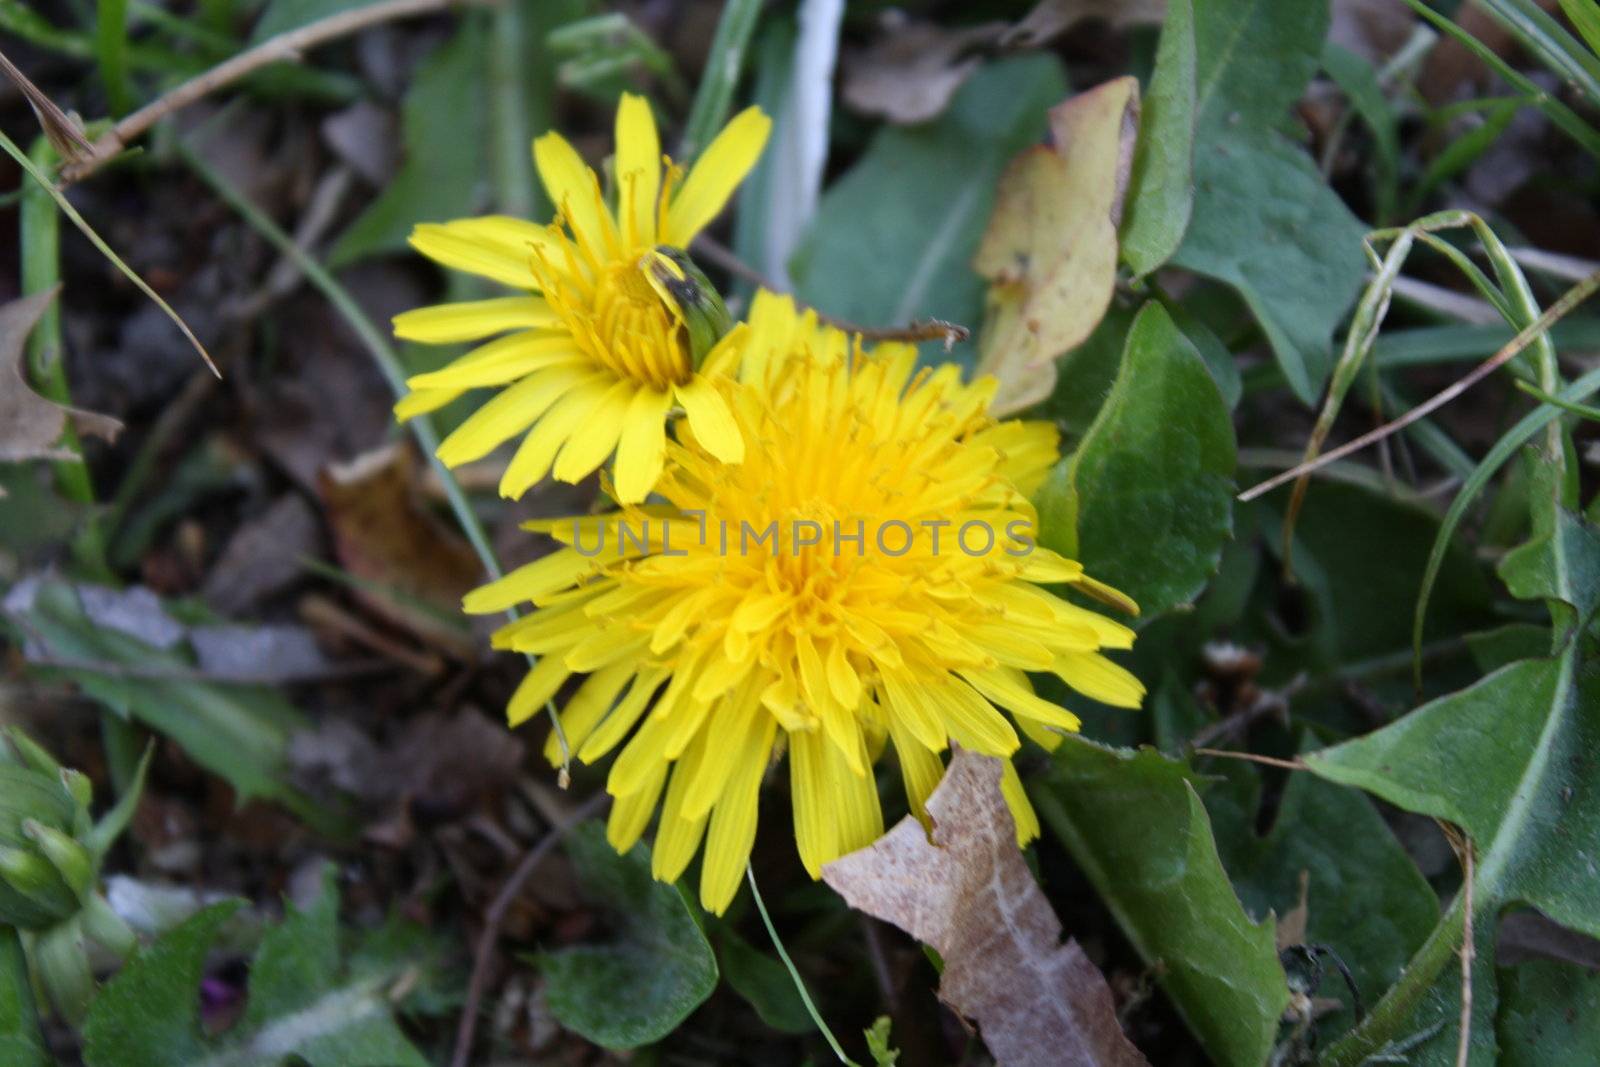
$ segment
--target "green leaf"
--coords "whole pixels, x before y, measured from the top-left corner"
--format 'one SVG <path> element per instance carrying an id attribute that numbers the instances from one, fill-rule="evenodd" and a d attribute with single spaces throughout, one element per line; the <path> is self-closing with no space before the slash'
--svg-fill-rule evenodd
<path id="1" fill-rule="evenodd" d="M 1501 999 L 1496 1028 L 1501 1054 L 1500 1067 L 1592 1067 L 1600 1044 L 1600 973 L 1574 965 L 1547 961 L 1532 961 L 1498 971 Z"/>
<path id="2" fill-rule="evenodd" d="M 329 867 L 319 896 L 303 913 L 291 905 L 283 922 L 267 933 L 252 964 L 246 1012 L 241 1022 L 214 1039 L 200 1029 L 198 990 L 208 951 L 239 902 L 227 902 L 205 909 L 139 954 L 109 983 L 94 1002 L 85 1027 L 85 1061 L 88 1067 L 277 1067 L 290 1061 L 313 1067 L 429 1067 L 429 1063 L 397 1027 L 386 991 L 398 971 L 351 974 L 341 961 L 334 875 Z"/>
<path id="3" fill-rule="evenodd" d="M 995 62 L 975 73 L 936 121 L 913 127 L 883 126 L 859 161 L 824 193 L 810 230 L 789 267 L 799 298 L 835 317 L 869 326 L 902 325 L 919 318 L 938 318 L 976 327 L 982 315 L 985 284 L 970 264 L 994 204 L 996 183 L 1007 160 L 1044 134 L 1047 110 L 1064 96 L 1067 88 L 1058 60 L 1040 55 Z"/>
<path id="4" fill-rule="evenodd" d="M 40 1030 L 28 967 L 17 930 L 8 926 L 0 926 L 0 1062 L 10 1067 L 47 1067 L 51 1062 L 45 1048 Z"/>
<path id="5" fill-rule="evenodd" d="M 751 1005 L 764 1024 L 782 1033 L 799 1034 L 812 1032 L 814 1025 L 789 973 L 779 961 L 754 947 L 726 924 L 720 924 L 715 938 L 722 972 L 730 987 Z"/>
<path id="6" fill-rule="evenodd" d="M 1260 776 L 1248 768 L 1230 767 L 1228 787 L 1216 787 L 1204 794 L 1223 862 L 1246 909 L 1255 915 L 1275 911 L 1281 917 L 1299 903 L 1301 872 L 1307 876 L 1307 944 L 1328 945 L 1350 969 L 1366 1003 L 1370 1004 L 1395 978 L 1432 929 L 1440 914 L 1433 890 L 1369 799 L 1357 791 L 1302 774 L 1289 776 L 1270 831 L 1259 837 L 1254 828 L 1262 793 Z M 1355 1018 L 1342 982 L 1330 974 L 1316 995 L 1346 1000 L 1346 1009 L 1325 1022 L 1324 1038 L 1347 1028 Z"/>
<path id="7" fill-rule="evenodd" d="M 1595 0 L 1559 0 L 1561 8 L 1588 44 L 1592 52 L 1600 56 L 1600 4 L 1596 4 Z"/>
<path id="8" fill-rule="evenodd" d="M 1220 862 L 1208 818 L 1194 785 L 1198 779 L 1182 764 L 1149 749 L 1134 751 L 1107 748 L 1069 736 L 1056 752 L 1050 774 L 1031 783 L 1030 794 L 1044 822 L 1067 847 L 1142 958 L 1156 971 L 1159 983 L 1213 1061 L 1221 1067 L 1260 1067 L 1271 1051 L 1289 995 L 1270 920 L 1252 921 L 1241 905 Z"/>
<path id="9" fill-rule="evenodd" d="M 1593 618 L 1600 605 L 1600 531 L 1557 501 L 1558 488 L 1554 483 L 1561 476 L 1557 466 L 1530 453 L 1533 470 L 1531 494 L 1536 502 L 1531 511 L 1533 530 L 1530 540 L 1503 556 L 1497 571 L 1513 595 L 1523 599 L 1547 601 L 1553 618 L 1557 621 L 1557 641 L 1565 640 L 1579 625 Z"/>
<path id="10" fill-rule="evenodd" d="M 8 599 L 7 611 L 22 620 L 17 628 L 45 646 L 46 658 L 71 665 L 36 667 L 71 679 L 88 695 L 125 717 L 130 716 L 177 742 L 196 762 L 229 781 L 242 801 L 258 796 L 278 801 L 309 822 L 330 832 L 337 830 L 337 818 L 289 783 L 287 751 L 291 733 L 306 723 L 273 687 L 208 682 L 192 676 L 193 664 L 180 648 L 159 648 L 117 629 L 96 625 L 85 612 L 75 586 L 60 582 L 45 582 L 25 609 Z"/>
<path id="11" fill-rule="evenodd" d="M 1330 369 L 1330 336 L 1362 284 L 1366 268 L 1360 251 L 1364 228 L 1325 183 L 1307 153 L 1283 134 L 1284 121 L 1319 64 L 1328 21 L 1327 0 L 1195 0 L 1195 34 L 1199 60 L 1193 219 L 1173 262 L 1236 287 L 1257 318 L 1292 389 L 1304 402 L 1313 404 Z"/>
<path id="12" fill-rule="evenodd" d="M 714 991 L 719 976 L 715 955 L 678 889 L 652 879 L 647 849 L 639 845 L 622 857 L 611 848 L 598 824 L 584 824 L 569 836 L 566 847 L 587 899 L 611 911 L 614 935 L 607 943 L 568 948 L 539 954 L 538 964 L 547 982 L 547 1001 L 551 1012 L 563 1025 L 607 1049 L 630 1049 L 654 1042 L 672 1031 Z"/>
<path id="13" fill-rule="evenodd" d="M 1309 768 L 1323 778 L 1363 788 L 1398 806 L 1456 824 L 1470 834 L 1477 854 L 1474 905 L 1480 944 L 1473 994 L 1475 1005 L 1494 1002 L 1493 931 L 1497 914 L 1510 904 L 1529 904 L 1561 924 L 1591 935 L 1600 934 L 1600 885 L 1586 849 L 1573 845 L 1600 836 L 1600 778 L 1593 771 L 1594 753 L 1600 750 L 1600 668 L 1578 668 L 1571 650 L 1560 658 L 1522 661 L 1498 670 L 1467 689 L 1432 702 L 1378 732 L 1307 757 Z M 1425 999 L 1405 1028 L 1415 1032 L 1438 1020 L 1446 1031 L 1427 1045 L 1427 1062 L 1453 1063 L 1455 1007 L 1450 983 L 1459 984 L 1444 953 L 1436 963 L 1440 993 Z M 1419 981 L 1428 981 L 1427 969 L 1413 963 Z M 1363 1045 L 1340 1062 L 1358 1062 Z M 1473 1065 L 1491 1061 L 1475 1054 Z"/>
<path id="14" fill-rule="evenodd" d="M 1189 224 L 1195 194 L 1192 181 L 1195 126 L 1196 62 L 1193 0 L 1170 0 L 1156 55 L 1155 69 L 1143 101 L 1138 139 L 1120 234 L 1121 256 L 1137 276 L 1147 275 L 1165 262 L 1178 250 Z"/>
<path id="15" fill-rule="evenodd" d="M 1586 98 L 1590 106 L 1600 105 L 1600 56 L 1586 48 L 1561 25 L 1559 21 L 1532 0 L 1483 0 L 1483 7 L 1552 72 L 1566 84 L 1575 88 Z M 1595 4 L 1589 4 L 1592 13 Z"/>
<path id="16" fill-rule="evenodd" d="M 1038 496 L 1042 543 L 1082 562 L 1090 574 L 1135 598 L 1147 619 L 1194 598 L 1215 571 L 1223 543 L 1231 532 L 1232 490 L 1236 451 L 1230 412 L 1203 360 L 1160 305 L 1151 302 L 1140 312 L 1129 333 L 1118 376 L 1110 394 L 1076 452 L 1058 465 Z"/>
<path id="17" fill-rule="evenodd" d="M 402 250 L 415 223 L 468 216 L 483 203 L 488 169 L 485 112 L 488 88 L 483 24 L 468 18 L 455 35 L 421 65 L 405 98 L 402 121 L 406 160 L 382 194 L 344 231 L 329 253 L 330 266 L 337 268 L 369 255 Z"/>

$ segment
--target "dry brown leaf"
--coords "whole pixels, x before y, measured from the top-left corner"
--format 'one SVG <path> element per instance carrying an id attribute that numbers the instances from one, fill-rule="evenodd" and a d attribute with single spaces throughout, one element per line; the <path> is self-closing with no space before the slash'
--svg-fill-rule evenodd
<path id="1" fill-rule="evenodd" d="M 76 458 L 74 450 L 58 446 L 69 419 L 80 434 L 97 436 L 112 442 L 120 432 L 123 424 L 112 417 L 54 403 L 34 392 L 26 380 L 22 364 L 26 339 L 59 291 L 55 288 L 0 306 L 0 461 L 14 462 L 34 459 L 65 460 Z"/>
<path id="2" fill-rule="evenodd" d="M 1086 339 L 1105 314 L 1114 292 L 1118 254 L 1117 235 L 1138 130 L 1139 96 L 1137 79 L 1124 76 L 1071 98 L 1051 110 L 1050 126 L 1055 146 L 1031 148 L 1014 159 L 1000 179 L 995 209 L 973 264 L 978 273 L 991 281 L 978 372 L 997 376 L 1001 384 L 991 409 L 1002 416 L 1048 397 L 1055 383 L 1054 360 Z"/>
<path id="3" fill-rule="evenodd" d="M 954 1010 L 975 1022 L 1000 1067 L 1149 1067 L 1145 1058 L 1121 1032 L 1108 983 L 1075 942 L 1060 943 L 1062 927 L 1032 875 L 1016 842 L 1015 824 L 1001 792 L 1001 763 L 993 758 L 958 750 L 926 807 L 933 824 L 932 841 L 922 825 L 909 815 L 875 844 L 823 867 L 823 879 L 854 907 L 896 925 L 940 953 L 945 966 L 938 996 Z"/>
<path id="4" fill-rule="evenodd" d="M 462 658 L 472 657 L 475 646 L 455 624 L 463 594 L 482 581 L 481 565 L 469 545 L 422 504 L 408 450 L 398 443 L 369 452 L 346 463 L 330 465 L 318 480 L 338 559 L 349 572 L 369 584 L 356 592 L 378 614 Z"/>
<path id="5" fill-rule="evenodd" d="M 993 22 L 953 30 L 924 22 L 910 22 L 886 28 L 886 33 L 872 48 L 846 56 L 842 93 L 846 103 L 861 113 L 883 116 L 900 125 L 928 121 L 941 113 L 967 78 L 977 69 L 986 53 L 1007 29 L 1006 24 Z"/>
<path id="6" fill-rule="evenodd" d="M 1001 39 L 1001 46 L 1007 48 L 1036 47 L 1065 32 L 1080 22 L 1096 18 L 1105 20 L 1115 27 L 1161 22 L 1166 12 L 1166 0 L 1042 0 Z"/>
<path id="7" fill-rule="evenodd" d="M 842 95 L 846 103 L 859 112 L 882 116 L 895 123 L 906 125 L 928 121 L 943 112 L 958 89 L 986 58 L 995 54 L 1037 48 L 1086 19 L 1101 18 L 1116 26 L 1161 22 L 1165 8 L 1164 0 L 1043 0 L 1017 23 L 991 22 L 953 28 L 908 18 L 896 10 L 884 16 L 881 35 L 870 47 L 846 54 L 843 65 Z"/>

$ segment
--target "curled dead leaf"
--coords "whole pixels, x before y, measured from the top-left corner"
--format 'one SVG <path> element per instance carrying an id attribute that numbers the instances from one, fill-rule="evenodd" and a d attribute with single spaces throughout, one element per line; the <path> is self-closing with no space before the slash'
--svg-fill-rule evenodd
<path id="1" fill-rule="evenodd" d="M 927 805 L 932 832 L 909 815 L 876 843 L 823 867 L 823 879 L 852 906 L 896 925 L 939 952 L 945 964 L 938 996 L 958 1013 L 976 1022 L 987 1047 L 1002 1067 L 1148 1067 L 1147 1061 L 1120 1030 L 1109 984 L 1074 941 L 1060 942 L 1062 928 L 1017 847 L 1015 825 L 1001 791 L 1001 763 L 993 758 L 958 750 Z"/>
<path id="2" fill-rule="evenodd" d="M 0 461 L 16 462 L 35 459 L 66 460 L 77 457 L 73 450 L 58 445 L 69 419 L 78 433 L 114 441 L 123 424 L 109 416 L 57 404 L 36 393 L 28 384 L 22 365 L 26 339 L 57 294 L 58 287 L 7 303 L 0 310 Z"/>
<path id="3" fill-rule="evenodd" d="M 1105 314 L 1114 292 L 1118 255 L 1117 235 L 1137 137 L 1140 101 L 1137 79 L 1122 77 L 1070 98 L 1050 111 L 1053 147 L 1033 147 L 1015 158 L 1000 179 L 995 209 L 974 261 L 975 270 L 991 282 L 985 324 L 980 340 L 979 373 L 995 375 L 1001 383 L 991 409 L 1000 415 L 1020 410 L 1048 396 L 1055 383 L 1054 360 L 1086 339 Z"/>

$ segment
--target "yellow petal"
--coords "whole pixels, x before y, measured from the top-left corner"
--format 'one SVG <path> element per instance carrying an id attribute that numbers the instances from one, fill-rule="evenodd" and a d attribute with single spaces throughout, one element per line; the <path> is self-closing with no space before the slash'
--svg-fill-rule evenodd
<path id="1" fill-rule="evenodd" d="M 555 462 L 553 472 L 555 479 L 576 484 L 600 466 L 616 447 L 632 397 L 639 387 L 631 381 L 618 379 L 606 393 L 581 425 L 574 427 Z"/>
<path id="2" fill-rule="evenodd" d="M 894 744 L 909 805 L 914 815 L 926 824 L 928 819 L 925 808 L 926 802 L 942 778 L 944 766 L 938 754 L 924 746 L 892 717 L 890 723 L 890 735 Z"/>
<path id="3" fill-rule="evenodd" d="M 1132 673 L 1101 655 L 1093 653 L 1068 652 L 1059 655 L 1052 670 L 1072 688 L 1096 701 L 1116 707 L 1139 708 L 1145 694 L 1145 686 Z"/>
<path id="4" fill-rule="evenodd" d="M 441 461 L 452 467 L 481 458 L 503 442 L 526 429 L 553 403 L 570 390 L 591 379 L 595 374 L 587 366 L 566 364 L 535 373 L 498 394 L 467 419 L 442 441 L 436 453 Z"/>
<path id="5" fill-rule="evenodd" d="M 803 864 L 813 879 L 820 878 L 822 865 L 838 857 L 837 835 L 825 760 L 829 742 L 814 733 L 789 733 L 791 796 L 797 848 Z"/>
<path id="6" fill-rule="evenodd" d="M 585 557 L 573 549 L 560 549 L 512 571 L 499 579 L 469 592 L 463 599 L 463 610 L 468 614 L 493 614 L 531 600 L 538 595 L 574 584 L 578 578 L 596 567 L 596 561 Z"/>
<path id="7" fill-rule="evenodd" d="M 541 296 L 515 296 L 445 304 L 411 310 L 395 316 L 393 322 L 394 335 L 402 340 L 433 344 L 441 344 L 475 340 L 510 330 L 547 327 L 558 323 L 558 317 Z"/>
<path id="8" fill-rule="evenodd" d="M 598 376 L 574 388 L 554 403 L 520 445 L 502 477 L 499 487 L 500 494 L 507 498 L 517 498 L 545 476 L 558 450 L 565 444 L 573 429 L 582 422 L 605 394 L 612 383 L 607 377 Z"/>
<path id="9" fill-rule="evenodd" d="M 543 336 L 529 331 L 497 339 L 470 351 L 439 370 L 416 375 L 406 380 L 410 389 L 446 389 L 457 390 L 502 385 L 542 369 L 564 363 L 582 363 L 584 359 L 569 335 Z"/>
<path id="10" fill-rule="evenodd" d="M 513 727 L 519 726 L 541 710 L 546 703 L 551 699 L 571 674 L 558 658 L 552 657 L 539 661 L 527 674 L 514 692 L 508 704 L 507 712 L 509 725 Z"/>
<path id="11" fill-rule="evenodd" d="M 699 762 L 703 758 L 705 745 L 703 740 L 691 746 L 674 768 L 662 806 L 661 817 L 652 851 L 652 875 L 660 881 L 673 882 L 679 878 L 699 847 L 707 820 L 705 815 L 691 819 L 682 812 L 682 801 Z"/>
<path id="12" fill-rule="evenodd" d="M 653 773 L 635 792 L 614 799 L 607 825 L 607 840 L 620 854 L 629 851 L 643 834 L 653 814 L 666 780 L 668 765 L 662 761 Z"/>
<path id="13" fill-rule="evenodd" d="M 611 707 L 616 696 L 634 675 L 635 664 L 631 662 L 619 662 L 587 677 L 562 710 L 562 730 L 566 735 L 566 749 L 571 753 L 586 741 Z M 550 761 L 550 766 L 558 766 L 562 760 L 562 743 L 553 728 L 544 745 L 544 758 Z"/>
<path id="14" fill-rule="evenodd" d="M 962 746 L 986 755 L 1008 756 L 1020 748 L 1020 741 L 1011 725 L 990 703 L 964 682 L 950 676 L 943 684 L 932 684 L 922 687 L 923 691 L 943 713 L 943 719 L 951 737 Z"/>
<path id="15" fill-rule="evenodd" d="M 595 249 L 603 248 L 607 230 L 600 216 L 600 201 L 596 176 L 568 141 L 557 132 L 551 131 L 534 141 L 534 157 L 537 169 L 550 199 L 565 216 L 582 242 Z"/>
<path id="16" fill-rule="evenodd" d="M 1040 824 L 1023 785 L 1012 761 L 1008 759 L 1003 761 L 1001 790 L 1015 822 L 1018 847 L 1025 846 L 1040 834 Z"/>
<path id="17" fill-rule="evenodd" d="M 738 114 L 719 134 L 695 163 L 683 186 L 674 198 L 669 211 L 667 232 L 661 235 L 662 242 L 686 248 L 696 235 L 719 214 L 734 190 L 756 163 L 770 132 L 771 120 L 755 106 Z"/>
<path id="18" fill-rule="evenodd" d="M 744 440 L 725 400 L 708 379 L 697 375 L 688 384 L 675 386 L 675 393 L 686 412 L 690 428 L 696 440 L 705 451 L 725 463 L 740 463 L 744 457 Z"/>
<path id="19" fill-rule="evenodd" d="M 656 245 L 656 210 L 661 178 L 661 147 L 652 111 L 647 99 L 633 94 L 623 93 L 616 118 L 616 179 L 619 190 L 619 215 L 624 228 L 623 240 L 630 247 Z"/>
<path id="20" fill-rule="evenodd" d="M 428 414 L 445 406 L 464 394 L 464 389 L 424 389 L 410 392 L 395 404 L 394 413 L 398 421 L 404 422 L 421 415 Z"/>
<path id="21" fill-rule="evenodd" d="M 655 486 L 662 472 L 665 458 L 665 433 L 664 418 L 671 401 L 671 395 L 665 390 L 641 388 L 634 395 L 624 416 L 620 438 L 617 445 L 614 480 L 618 503 L 632 504 L 642 502 Z"/>
<path id="22" fill-rule="evenodd" d="M 712 815 L 701 873 L 700 897 L 702 906 L 713 914 L 722 915 L 735 896 L 748 861 L 757 828 L 760 786 L 777 726 L 771 716 L 763 716 L 764 722 L 755 748 L 744 756 L 727 783 Z"/>
<path id="23" fill-rule="evenodd" d="M 480 275 L 512 287 L 529 290 L 537 288 L 530 265 L 534 248 L 553 248 L 551 236 L 543 226 L 507 216 L 487 216 L 438 224 L 419 224 L 413 231 L 409 243 L 424 255 L 447 267 Z"/>

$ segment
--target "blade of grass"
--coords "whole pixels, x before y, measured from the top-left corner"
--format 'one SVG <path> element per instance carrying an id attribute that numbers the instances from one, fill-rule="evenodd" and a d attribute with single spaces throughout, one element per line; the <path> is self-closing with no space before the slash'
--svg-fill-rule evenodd
<path id="1" fill-rule="evenodd" d="M 762 6 L 761 0 L 726 0 L 679 147 L 678 157 L 685 164 L 692 162 L 726 122 L 735 90 L 744 65 L 745 55 Z"/>
<path id="2" fill-rule="evenodd" d="M 1508 64 L 1497 54 L 1451 20 L 1435 11 L 1420 0 L 1405 0 L 1406 4 L 1434 26 L 1454 38 L 1519 91 L 1529 97 L 1533 105 L 1545 114 L 1548 119 L 1592 155 L 1600 159 L 1600 133 L 1570 109 Z"/>
<path id="3" fill-rule="evenodd" d="M 120 116 L 131 107 L 132 95 L 129 79 L 128 46 L 128 0 L 96 0 L 96 50 L 100 73 L 105 89 L 109 111 L 114 116 Z"/>
<path id="4" fill-rule="evenodd" d="M 1595 54 L 1600 55 L 1600 5 L 1593 0 L 1559 0 L 1562 9 Z"/>
<path id="5" fill-rule="evenodd" d="M 183 141 L 178 141 L 175 150 L 195 174 L 306 276 L 307 280 L 329 300 L 368 351 L 397 398 L 406 395 L 405 371 L 392 347 L 343 286 L 323 266 Z M 439 438 L 430 419 L 425 416 L 412 419 L 409 425 L 423 453 L 439 477 L 453 514 L 491 580 L 500 578 L 504 573 L 489 543 L 486 532 L 455 476 L 436 456 Z M 545 705 L 561 752 L 561 779 L 564 787 L 570 771 L 570 749 L 553 701 Z M 520 616 L 514 607 L 506 613 L 512 620 Z M 529 655 L 530 668 L 536 660 Z"/>
<path id="6" fill-rule="evenodd" d="M 747 879 L 753 898 L 765 928 L 809 1015 L 839 1060 L 848 1067 L 858 1067 L 846 1054 L 810 996 L 803 978 L 788 953 L 772 921 L 757 884 L 752 865 L 747 864 Z"/>
<path id="7" fill-rule="evenodd" d="M 66 215 L 100 253 L 104 256 L 143 293 L 158 306 L 177 327 L 219 379 L 221 373 L 207 351 L 176 311 L 115 253 L 72 205 L 54 184 L 49 176 L 32 161 L 9 137 L 0 132 L 0 147 L 20 165 L 32 180 L 45 190 L 62 213 Z"/>
<path id="8" fill-rule="evenodd" d="M 1530 53 L 1538 57 L 1546 67 L 1580 92 L 1592 106 L 1600 106 L 1600 58 L 1588 50 L 1550 15 L 1531 0 L 1482 0 L 1484 8 L 1513 34 Z M 1596 5 L 1590 0 L 1589 7 L 1592 12 Z"/>
<path id="9" fill-rule="evenodd" d="M 1516 385 L 1519 389 L 1543 404 L 1550 404 L 1590 421 L 1600 421 L 1600 407 L 1582 404 L 1551 395 L 1530 383 L 1517 381 Z"/>

